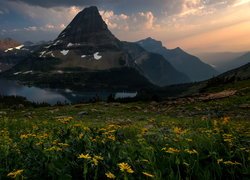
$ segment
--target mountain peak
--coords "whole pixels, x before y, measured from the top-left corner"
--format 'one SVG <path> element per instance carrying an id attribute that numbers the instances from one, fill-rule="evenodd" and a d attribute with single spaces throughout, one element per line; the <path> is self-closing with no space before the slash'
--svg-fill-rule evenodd
<path id="1" fill-rule="evenodd" d="M 136 43 L 138 43 L 142 45 L 144 45 L 152 47 L 163 47 L 162 42 L 160 41 L 158 41 L 150 37 L 147 38 L 142 40 L 141 40 Z"/>
<path id="2" fill-rule="evenodd" d="M 61 45 L 59 44 L 64 44 L 64 45 L 69 43 L 76 44 L 92 44 L 93 46 L 100 45 L 108 45 L 117 46 L 118 41 L 114 35 L 110 32 L 107 25 L 102 18 L 96 6 L 92 6 L 87 8 L 86 8 L 77 14 L 75 17 L 71 22 L 61 33 L 56 40 L 56 44 Z"/>
<path id="3" fill-rule="evenodd" d="M 172 49 L 175 51 L 180 52 L 185 52 L 179 47 L 174 48 L 176 49 Z"/>
<path id="4" fill-rule="evenodd" d="M 97 12 L 98 14 L 98 10 L 97 6 L 92 6 L 88 7 L 82 10 L 82 12 L 85 11 L 90 11 Z"/>
<path id="5" fill-rule="evenodd" d="M 146 38 L 145 41 L 147 41 L 152 44 L 158 45 L 159 46 L 163 46 L 161 41 L 159 41 L 150 37 Z"/>

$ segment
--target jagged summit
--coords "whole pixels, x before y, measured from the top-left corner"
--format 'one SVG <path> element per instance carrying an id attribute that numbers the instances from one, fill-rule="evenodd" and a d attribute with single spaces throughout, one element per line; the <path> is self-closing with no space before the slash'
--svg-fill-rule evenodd
<path id="1" fill-rule="evenodd" d="M 68 43 L 80 45 L 89 45 L 87 46 L 93 45 L 91 46 L 117 47 L 119 43 L 119 41 L 109 30 L 107 25 L 102 18 L 98 11 L 97 7 L 93 6 L 86 8 L 77 14 L 76 16 L 71 22 L 60 34 L 56 40 L 56 44 L 68 44 Z"/>
<path id="2" fill-rule="evenodd" d="M 150 48 L 157 46 L 157 47 L 161 46 L 159 47 L 163 47 L 163 45 L 161 41 L 158 41 L 150 37 L 147 38 L 142 40 L 141 40 L 136 43 L 139 43 L 141 45 L 146 46 Z"/>

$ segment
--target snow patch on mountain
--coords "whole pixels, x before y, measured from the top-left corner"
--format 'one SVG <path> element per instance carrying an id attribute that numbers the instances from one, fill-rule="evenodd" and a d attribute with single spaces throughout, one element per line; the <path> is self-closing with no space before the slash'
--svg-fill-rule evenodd
<path id="1" fill-rule="evenodd" d="M 15 75 L 21 74 L 23 72 L 14 72 L 16 73 L 12 73 Z"/>
<path id="2" fill-rule="evenodd" d="M 8 49 L 3 52 L 13 51 L 12 50 L 14 49 L 12 48 L 8 48 Z"/>
<path id="3" fill-rule="evenodd" d="M 50 51 L 46 53 L 46 55 L 50 55 L 51 57 L 55 57 L 55 56 L 52 51 Z"/>
<path id="4" fill-rule="evenodd" d="M 94 59 L 99 60 L 103 57 L 100 55 L 99 54 L 99 53 L 100 52 L 96 52 L 94 55 Z"/>
<path id="5" fill-rule="evenodd" d="M 47 51 L 42 51 L 41 53 L 40 51 L 40 56 L 38 57 L 44 57 L 44 55 L 46 52 Z"/>
<path id="6" fill-rule="evenodd" d="M 60 43 L 62 41 L 58 40 L 53 44 L 54 46 Z"/>
<path id="7" fill-rule="evenodd" d="M 65 73 L 61 70 L 60 70 L 55 71 L 59 74 L 62 74 Z"/>
<path id="8" fill-rule="evenodd" d="M 13 48 L 9 48 L 4 51 L 5 52 L 11 51 L 15 49 L 19 50 L 23 47 L 25 46 L 23 45 L 21 45 Z"/>
<path id="9" fill-rule="evenodd" d="M 70 43 L 68 43 L 67 47 L 71 47 L 75 44 Z"/>
<path id="10" fill-rule="evenodd" d="M 30 74 L 34 72 L 31 70 L 29 71 L 24 72 L 21 74 Z"/>
<path id="11" fill-rule="evenodd" d="M 73 91 L 69 89 L 65 89 L 65 92 L 68 93 L 72 93 Z"/>
<path id="12" fill-rule="evenodd" d="M 19 50 L 25 45 L 21 45 L 16 47 L 14 48 Z"/>
<path id="13" fill-rule="evenodd" d="M 80 43 L 76 43 L 74 44 L 72 43 L 68 43 L 67 47 L 80 46 L 81 44 Z"/>
<path id="14" fill-rule="evenodd" d="M 69 50 L 64 50 L 60 51 L 65 57 L 68 53 L 69 51 Z"/>

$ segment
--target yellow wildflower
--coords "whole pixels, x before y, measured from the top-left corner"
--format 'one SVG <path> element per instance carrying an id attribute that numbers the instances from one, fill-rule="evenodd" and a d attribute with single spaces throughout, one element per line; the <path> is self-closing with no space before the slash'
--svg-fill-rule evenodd
<path id="1" fill-rule="evenodd" d="M 53 146 L 47 149 L 45 150 L 48 151 L 62 151 L 62 148 L 55 146 Z"/>
<path id="2" fill-rule="evenodd" d="M 87 127 L 83 127 L 84 132 L 85 131 L 89 131 L 88 132 L 91 130 Z"/>
<path id="3" fill-rule="evenodd" d="M 95 155 L 94 158 L 96 158 L 98 160 L 103 160 L 103 157 L 101 156 Z"/>
<path id="4" fill-rule="evenodd" d="M 59 146 L 64 147 L 69 147 L 69 144 L 65 143 L 58 143 Z"/>
<path id="5" fill-rule="evenodd" d="M 14 179 L 22 174 L 24 170 L 22 169 L 14 171 L 13 171 L 9 173 L 8 174 L 7 176 Z"/>
<path id="6" fill-rule="evenodd" d="M 142 174 L 148 177 L 154 178 L 154 175 L 146 172 L 142 172 Z"/>
<path id="7" fill-rule="evenodd" d="M 106 129 L 104 128 L 100 128 L 99 131 L 106 131 Z"/>
<path id="8" fill-rule="evenodd" d="M 178 149 L 173 148 L 170 148 L 166 149 L 162 149 L 166 151 L 165 152 L 172 154 L 179 153 L 181 151 Z"/>
<path id="9" fill-rule="evenodd" d="M 93 164 L 97 166 L 99 162 L 99 161 L 103 160 L 103 157 L 95 155 L 92 160 L 93 163 L 95 163 Z"/>
<path id="10" fill-rule="evenodd" d="M 148 163 L 150 162 L 146 159 L 142 159 L 141 161 L 147 163 Z"/>
<path id="11" fill-rule="evenodd" d="M 116 127 L 117 126 L 113 124 L 109 124 L 107 127 L 107 129 L 111 129 Z"/>
<path id="12" fill-rule="evenodd" d="M 116 177 L 113 173 L 109 172 L 108 172 L 104 174 L 108 177 L 107 178 L 111 179 L 115 179 Z"/>
<path id="13" fill-rule="evenodd" d="M 23 134 L 19 137 L 22 139 L 27 139 L 29 137 L 28 134 Z"/>
<path id="14" fill-rule="evenodd" d="M 85 134 L 81 133 L 79 135 L 79 139 L 82 139 L 84 135 Z"/>
<path id="15" fill-rule="evenodd" d="M 223 120 L 223 124 L 225 125 L 229 123 L 230 117 L 224 117 Z"/>
<path id="16" fill-rule="evenodd" d="M 231 147 L 233 144 L 234 138 L 232 134 L 223 134 L 223 138 L 225 142 L 227 142 Z"/>
<path id="17" fill-rule="evenodd" d="M 130 173 L 134 173 L 134 172 L 130 166 L 126 163 L 119 163 L 118 165 L 121 171 L 124 172 Z"/>
<path id="18" fill-rule="evenodd" d="M 218 122 L 219 121 L 215 120 L 213 122 L 214 127 L 217 127 L 218 126 Z"/>
<path id="19" fill-rule="evenodd" d="M 217 164 L 221 164 L 219 163 L 223 162 L 223 159 L 217 159 Z"/>
<path id="20" fill-rule="evenodd" d="M 75 124 L 72 126 L 77 127 L 81 127 L 81 124 Z"/>
<path id="21" fill-rule="evenodd" d="M 197 151 L 193 149 L 194 150 L 185 149 L 184 151 L 190 154 L 198 154 L 198 152 Z"/>
<path id="22" fill-rule="evenodd" d="M 241 163 L 234 161 L 236 162 L 228 161 L 224 161 L 223 163 L 226 165 L 241 165 Z"/>
<path id="23" fill-rule="evenodd" d="M 144 135 L 148 132 L 148 129 L 146 128 L 142 128 L 141 130 L 141 134 Z"/>
<path id="24" fill-rule="evenodd" d="M 98 161 L 97 159 L 93 158 L 92 161 L 93 162 L 95 166 L 97 166 L 99 162 Z"/>
<path id="25" fill-rule="evenodd" d="M 38 139 L 45 139 L 49 137 L 49 134 L 45 133 L 43 134 L 38 136 Z"/>
<path id="26" fill-rule="evenodd" d="M 192 139 L 188 138 L 186 138 L 186 141 L 190 142 L 194 141 Z"/>
<path id="27" fill-rule="evenodd" d="M 83 154 L 81 154 L 77 157 L 80 159 L 91 159 L 91 156 L 88 154 L 83 155 L 85 154 Z"/>
<path id="28" fill-rule="evenodd" d="M 182 132 L 181 128 L 177 127 L 176 127 L 173 129 L 174 133 L 179 134 L 183 133 Z"/>
<path id="29" fill-rule="evenodd" d="M 97 142 L 97 139 L 90 137 L 90 140 L 93 142 Z"/>
<path id="30" fill-rule="evenodd" d="M 114 135 L 109 135 L 107 138 L 111 140 L 115 141 L 116 139 Z"/>
<path id="31" fill-rule="evenodd" d="M 71 117 L 64 117 L 64 120 L 68 121 L 73 120 L 73 117 L 69 116 Z"/>
<path id="32" fill-rule="evenodd" d="M 39 146 L 43 144 L 43 142 L 40 142 L 36 143 L 37 146 Z"/>

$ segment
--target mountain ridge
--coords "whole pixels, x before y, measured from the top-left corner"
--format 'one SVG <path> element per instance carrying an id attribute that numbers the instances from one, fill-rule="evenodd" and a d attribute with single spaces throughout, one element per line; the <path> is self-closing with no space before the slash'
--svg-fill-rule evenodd
<path id="1" fill-rule="evenodd" d="M 200 81 L 208 79 L 218 74 L 219 73 L 215 70 L 209 65 L 203 62 L 198 58 L 197 57 L 186 52 L 179 47 L 172 49 L 167 49 L 167 48 L 163 46 L 162 42 L 156 40 L 150 37 L 136 42 L 137 43 L 141 46 L 148 51 L 160 54 L 164 56 L 172 66 L 176 68 L 178 71 L 183 73 L 187 75 L 193 81 Z"/>
<path id="2" fill-rule="evenodd" d="M 96 77 L 94 73 L 99 73 L 115 72 L 119 69 L 123 72 L 132 72 L 123 69 L 129 68 L 145 77 L 145 80 L 134 73 L 134 75 L 138 76 L 133 78 L 138 80 L 138 84 L 142 84 L 140 81 L 148 81 L 147 86 L 152 86 L 152 84 L 163 86 L 170 84 L 184 83 L 189 81 L 188 77 L 182 73 L 179 72 L 160 55 L 148 52 L 135 43 L 122 42 L 111 33 L 99 13 L 97 7 L 89 7 L 80 12 L 58 36 L 56 39 L 43 46 L 37 51 L 34 52 L 26 61 L 22 62 L 6 73 L 10 77 L 25 80 L 25 79 L 32 83 L 32 78 L 26 76 L 42 77 L 41 78 L 44 82 L 40 81 L 38 82 L 45 84 L 53 79 L 55 74 L 60 74 L 61 78 L 65 78 L 69 76 L 74 76 L 73 79 L 80 73 L 83 71 L 87 73 L 93 73 L 86 76 L 91 77 Z M 74 84 L 78 83 L 83 87 L 88 87 L 91 83 L 88 79 L 81 79 L 83 82 L 71 82 Z M 124 82 L 119 82 L 118 84 L 129 87 L 131 79 L 131 77 L 128 73 L 128 78 L 123 78 Z M 27 74 L 23 74 L 23 72 L 30 72 Z M 112 75 L 106 77 L 112 78 Z M 102 81 L 98 82 L 103 85 Z M 92 80 L 97 83 L 93 78 Z M 58 79 L 53 80 L 57 81 Z"/>

